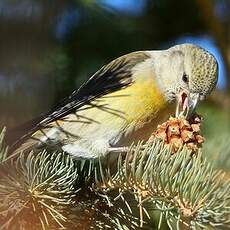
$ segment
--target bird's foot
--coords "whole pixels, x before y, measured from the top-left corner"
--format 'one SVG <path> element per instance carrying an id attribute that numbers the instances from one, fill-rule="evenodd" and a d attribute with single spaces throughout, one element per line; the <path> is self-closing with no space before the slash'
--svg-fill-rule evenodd
<path id="1" fill-rule="evenodd" d="M 110 147 L 108 148 L 109 152 L 120 153 L 125 153 L 129 151 L 129 147 Z"/>

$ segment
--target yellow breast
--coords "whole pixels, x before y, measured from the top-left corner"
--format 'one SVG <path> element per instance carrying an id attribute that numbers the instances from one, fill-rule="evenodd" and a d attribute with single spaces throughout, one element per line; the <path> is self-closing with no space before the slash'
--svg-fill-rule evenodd
<path id="1" fill-rule="evenodd" d="M 121 114 L 125 117 L 125 121 L 117 117 L 112 118 L 106 117 L 112 121 L 108 121 L 105 116 L 103 122 L 109 124 L 110 127 L 122 127 L 123 133 L 123 140 L 119 141 L 119 144 L 130 144 L 139 140 L 147 140 L 154 130 L 155 130 L 156 126 L 168 118 L 172 108 L 168 105 L 163 95 L 158 88 L 154 82 L 154 79 L 147 79 L 143 81 L 143 78 L 141 81 L 137 81 L 131 86 L 117 92 L 111 94 L 111 97 L 106 99 L 106 103 L 110 106 L 117 111 L 121 111 Z"/>
<path id="2" fill-rule="evenodd" d="M 153 79 L 149 79 L 144 81 L 137 81 L 130 86 L 117 92 L 111 94 L 110 97 L 105 101 L 114 109 L 120 111 L 123 113 L 128 123 L 145 120 L 147 119 L 151 119 L 156 117 L 158 112 L 166 107 L 166 101 L 164 97 L 160 91 L 155 84 Z"/>

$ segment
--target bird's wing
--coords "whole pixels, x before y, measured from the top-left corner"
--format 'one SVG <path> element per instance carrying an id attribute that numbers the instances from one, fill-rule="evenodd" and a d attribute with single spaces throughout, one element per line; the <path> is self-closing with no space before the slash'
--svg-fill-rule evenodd
<path id="1" fill-rule="evenodd" d="M 73 92 L 70 96 L 65 99 L 50 111 L 50 112 L 43 114 L 38 118 L 34 120 L 36 122 L 30 122 L 33 126 L 25 132 L 16 142 L 14 142 L 13 146 L 17 146 L 30 136 L 35 132 L 39 130 L 49 126 L 49 124 L 55 121 L 59 120 L 63 118 L 67 115 L 71 113 L 76 113 L 77 110 L 83 106 L 89 104 L 87 105 L 93 106 L 91 103 L 93 100 L 126 87 L 133 83 L 132 74 L 132 70 L 135 65 L 144 61 L 150 57 L 147 53 L 139 51 L 122 56 L 109 63 L 109 64 L 104 66 L 98 71 L 87 81 L 77 90 Z"/>

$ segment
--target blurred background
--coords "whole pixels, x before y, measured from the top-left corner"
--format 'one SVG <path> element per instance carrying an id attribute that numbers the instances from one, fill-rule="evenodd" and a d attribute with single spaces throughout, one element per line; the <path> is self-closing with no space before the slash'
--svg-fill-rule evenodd
<path id="1" fill-rule="evenodd" d="M 141 50 L 163 49 L 179 43 L 189 42 L 197 44 L 212 52 L 219 62 L 219 80 L 217 90 L 206 103 L 201 106 L 199 111 L 204 117 L 204 130 L 206 138 L 214 141 L 206 147 L 213 150 L 220 142 L 229 143 L 230 129 L 230 7 L 229 0 L 135 0 L 4 0 L 0 0 L 0 7 L 0 126 L 14 127 L 48 110 L 64 97 L 68 95 L 104 64 L 117 57 L 132 51 Z"/>

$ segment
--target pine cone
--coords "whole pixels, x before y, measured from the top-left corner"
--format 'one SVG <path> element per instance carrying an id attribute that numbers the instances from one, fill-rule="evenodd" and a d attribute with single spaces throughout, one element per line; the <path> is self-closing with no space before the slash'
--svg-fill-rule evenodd
<path id="1" fill-rule="evenodd" d="M 156 138 L 163 140 L 163 142 L 167 145 L 171 145 L 172 147 L 172 153 L 176 153 L 178 149 L 184 146 L 186 146 L 190 151 L 191 149 L 192 154 L 197 153 L 198 150 L 202 145 L 205 139 L 202 135 L 200 135 L 201 118 L 199 115 L 195 114 L 189 121 L 182 117 L 175 118 L 171 117 L 170 116 L 169 120 L 160 125 L 158 125 L 156 132 L 154 132 L 150 138 L 150 141 Z"/>

